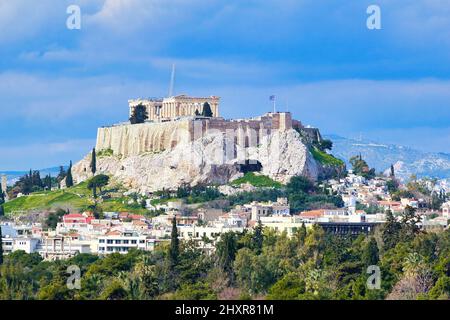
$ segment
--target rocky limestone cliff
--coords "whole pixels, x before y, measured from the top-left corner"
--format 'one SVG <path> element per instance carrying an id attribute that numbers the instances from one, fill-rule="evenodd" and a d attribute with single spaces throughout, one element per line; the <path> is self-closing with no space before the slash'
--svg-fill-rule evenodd
<path id="1" fill-rule="evenodd" d="M 136 155 L 125 156 L 116 155 L 97 158 L 97 167 L 98 173 L 111 174 L 127 187 L 140 192 L 152 192 L 163 189 L 175 189 L 185 183 L 193 185 L 202 184 L 224 184 L 243 175 L 239 170 L 238 163 L 243 163 L 247 160 L 259 161 L 262 166 L 261 173 L 268 176 L 277 181 L 287 183 L 292 176 L 302 175 L 314 180 L 318 178 L 320 168 L 308 150 L 307 146 L 301 142 L 299 133 L 293 129 L 283 131 L 275 131 L 263 138 L 258 146 L 242 149 L 222 133 L 211 134 L 192 142 L 184 142 L 177 145 L 172 149 L 154 153 L 143 153 Z M 73 175 L 76 182 L 81 182 L 91 177 L 90 168 L 90 154 L 73 166 Z"/>

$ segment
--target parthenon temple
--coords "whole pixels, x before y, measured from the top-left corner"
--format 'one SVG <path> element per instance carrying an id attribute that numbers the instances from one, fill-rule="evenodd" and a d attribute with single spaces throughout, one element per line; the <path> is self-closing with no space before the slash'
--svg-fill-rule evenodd
<path id="1" fill-rule="evenodd" d="M 201 98 L 197 97 L 191 97 L 184 95 L 180 95 L 162 99 L 158 98 L 148 99 L 139 99 L 129 100 L 130 116 L 132 115 L 134 108 L 138 105 L 142 105 L 146 107 L 149 121 L 161 121 L 170 120 L 178 117 L 191 116 L 202 113 L 205 106 L 208 104 L 214 117 L 219 117 L 219 104 L 220 98 L 216 96 L 206 97 Z"/>

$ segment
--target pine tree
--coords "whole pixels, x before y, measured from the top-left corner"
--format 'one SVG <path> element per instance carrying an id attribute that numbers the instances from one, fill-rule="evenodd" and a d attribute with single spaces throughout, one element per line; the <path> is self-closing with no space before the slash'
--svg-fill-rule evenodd
<path id="1" fill-rule="evenodd" d="M 91 162 L 90 166 L 92 174 L 95 175 L 96 171 L 97 171 L 96 164 L 96 151 L 94 147 L 92 151 Z"/>
<path id="2" fill-rule="evenodd" d="M 205 102 L 203 106 L 203 109 L 202 116 L 207 117 L 213 117 L 213 114 L 209 103 L 207 102 Z"/>
<path id="3" fill-rule="evenodd" d="M 386 211 L 386 222 L 383 227 L 382 231 L 383 247 L 385 251 L 393 248 L 396 246 L 400 239 L 400 235 L 402 230 L 402 228 L 401 224 L 397 221 L 393 214 L 391 210 Z"/>
<path id="4" fill-rule="evenodd" d="M 49 174 L 45 177 L 44 182 L 44 186 L 47 190 L 51 190 L 52 188 L 52 178 L 50 174 Z"/>
<path id="5" fill-rule="evenodd" d="M 65 171 L 63 166 L 60 166 L 60 170 L 58 175 L 57 178 L 58 182 L 60 182 L 64 180 L 67 174 L 66 171 Z"/>
<path id="6" fill-rule="evenodd" d="M 362 258 L 364 263 L 366 266 L 377 265 L 379 261 L 379 251 L 377 243 L 377 241 L 372 237 L 366 246 L 364 250 Z"/>
<path id="7" fill-rule="evenodd" d="M 66 187 L 69 187 L 67 188 L 73 187 L 73 183 L 72 170 L 72 161 L 70 161 L 70 164 L 67 172 L 66 181 Z"/>
<path id="8" fill-rule="evenodd" d="M 178 264 L 179 256 L 179 246 L 178 231 L 177 226 L 176 217 L 174 216 L 172 223 L 171 242 L 169 250 L 170 268 L 173 270 L 176 266 Z"/>
<path id="9" fill-rule="evenodd" d="M 390 175 L 391 177 L 395 177 L 395 172 L 394 165 L 391 165 L 390 170 Z"/>

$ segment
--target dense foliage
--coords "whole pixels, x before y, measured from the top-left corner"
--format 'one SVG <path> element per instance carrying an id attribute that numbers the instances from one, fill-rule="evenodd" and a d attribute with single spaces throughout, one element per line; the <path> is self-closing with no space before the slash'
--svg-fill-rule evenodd
<path id="1" fill-rule="evenodd" d="M 66 261 L 47 262 L 42 260 L 38 254 L 28 254 L 18 251 L 6 256 L 0 270 L 0 299 L 211 299 L 431 299 L 448 299 L 450 295 L 450 230 L 433 233 L 421 232 L 417 227 L 418 221 L 413 209 L 403 214 L 400 220 L 390 219 L 386 225 L 371 235 L 348 238 L 329 235 L 316 225 L 309 229 L 299 228 L 292 237 L 259 227 L 252 232 L 226 233 L 219 239 L 214 254 L 207 254 L 189 242 L 174 241 L 178 234 L 175 227 L 172 233 L 172 242 L 160 245 L 154 252 L 132 251 L 125 255 L 113 254 L 100 258 L 94 255 L 82 254 Z M 381 289 L 369 289 L 366 284 L 369 277 L 367 266 L 378 265 L 381 270 Z M 81 289 L 70 290 L 67 286 L 67 281 L 71 281 L 67 268 L 74 265 L 81 269 Z"/>
<path id="2" fill-rule="evenodd" d="M 359 175 L 367 179 L 373 179 L 376 175 L 375 169 L 373 168 L 371 169 L 367 163 L 362 157 L 360 154 L 359 156 L 355 156 L 350 159 L 350 164 L 352 165 L 353 173 L 357 175 Z"/>
<path id="3" fill-rule="evenodd" d="M 275 181 L 269 177 L 264 175 L 256 175 L 256 174 L 252 172 L 248 172 L 242 177 L 235 180 L 231 182 L 231 185 L 240 186 L 238 185 L 245 184 L 250 184 L 256 187 L 282 188 L 282 184 L 276 181 Z"/>

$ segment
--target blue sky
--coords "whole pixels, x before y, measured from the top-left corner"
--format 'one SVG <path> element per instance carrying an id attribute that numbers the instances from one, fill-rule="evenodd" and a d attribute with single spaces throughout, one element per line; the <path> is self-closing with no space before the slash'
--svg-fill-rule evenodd
<path id="1" fill-rule="evenodd" d="M 289 110 L 303 123 L 319 127 L 323 133 L 334 133 L 349 137 L 363 137 L 384 142 L 403 144 L 423 150 L 450 152 L 450 6 L 448 0 L 321 0 L 88 0 L 79 1 L 73 0 L 0 0 L 0 170 L 42 168 L 79 160 L 94 146 L 97 127 L 127 120 L 127 100 L 136 97 L 163 96 L 167 94 L 172 62 L 178 64 L 175 92 L 196 95 L 218 95 L 222 97 L 221 114 L 228 118 L 258 115 L 270 110 L 269 95 L 277 94 L 279 110 Z M 366 25 L 366 8 L 372 4 L 380 5 L 382 15 L 382 30 L 367 30 Z M 66 8 L 72 4 L 80 5 L 82 12 L 82 30 L 66 29 Z"/>

